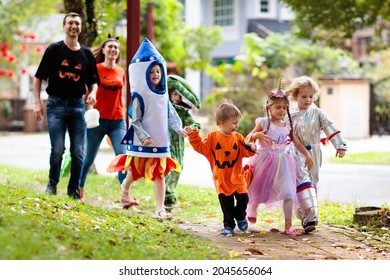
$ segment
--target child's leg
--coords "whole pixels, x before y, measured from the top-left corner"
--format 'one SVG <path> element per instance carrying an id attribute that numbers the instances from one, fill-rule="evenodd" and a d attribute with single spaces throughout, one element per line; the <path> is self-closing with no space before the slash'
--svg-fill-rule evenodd
<path id="1" fill-rule="evenodd" d="M 155 179 L 154 183 L 154 187 L 156 203 L 156 211 L 153 215 L 154 218 L 163 219 L 171 219 L 172 215 L 167 213 L 164 207 L 165 191 L 165 182 L 164 177 L 159 177 Z"/>
<path id="2" fill-rule="evenodd" d="M 283 209 L 285 220 L 285 230 L 289 230 L 292 225 L 292 217 L 293 207 L 293 203 L 291 199 L 285 199 L 283 203 Z"/>
<path id="3" fill-rule="evenodd" d="M 293 226 L 292 225 L 292 217 L 293 207 L 293 203 L 292 199 L 285 199 L 283 204 L 283 208 L 285 219 L 285 229 L 283 233 L 288 235 L 292 235 L 296 236 L 297 235 L 301 235 L 301 232 L 298 230 Z"/>
<path id="4" fill-rule="evenodd" d="M 164 208 L 165 190 L 165 182 L 163 178 L 157 177 L 154 183 L 154 187 L 157 211 L 163 210 Z"/>
<path id="5" fill-rule="evenodd" d="M 256 223 L 257 219 L 257 214 L 258 204 L 250 203 L 248 203 L 247 208 L 247 218 L 250 223 Z"/>
<path id="6" fill-rule="evenodd" d="M 237 221 L 241 221 L 246 219 L 246 211 L 248 203 L 249 198 L 247 193 L 239 194 L 240 193 L 235 193 L 234 195 L 236 199 L 235 214 L 235 218 Z"/>
<path id="7" fill-rule="evenodd" d="M 219 194 L 218 196 L 222 212 L 223 212 L 223 218 L 224 228 L 228 227 L 232 229 L 234 229 L 236 225 L 234 220 L 235 216 L 234 215 L 235 211 L 234 200 L 234 195 L 227 196 L 223 194 Z"/>
<path id="8" fill-rule="evenodd" d="M 247 193 L 240 194 L 236 192 L 234 195 L 236 199 L 235 213 L 235 217 L 237 224 L 238 227 L 241 231 L 246 232 L 248 228 L 248 222 L 246 218 L 246 210 L 248 203 L 249 198 Z"/>
<path id="9" fill-rule="evenodd" d="M 134 205 L 139 205 L 138 199 L 136 198 L 131 198 L 130 195 L 130 191 L 131 185 L 134 181 L 133 177 L 131 172 L 128 172 L 126 177 L 123 181 L 121 185 L 121 201 L 123 205 L 123 208 L 129 208 Z"/>

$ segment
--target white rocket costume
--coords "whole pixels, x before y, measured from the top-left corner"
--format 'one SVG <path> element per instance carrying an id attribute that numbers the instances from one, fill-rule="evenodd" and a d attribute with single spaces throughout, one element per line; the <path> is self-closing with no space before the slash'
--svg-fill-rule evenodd
<path id="1" fill-rule="evenodd" d="M 291 108 L 291 114 L 294 132 L 302 143 L 311 154 L 314 164 L 309 172 L 305 166 L 305 157 L 297 151 L 295 147 L 291 144 L 291 152 L 297 165 L 297 195 L 300 207 L 298 215 L 302 220 L 302 224 L 304 228 L 317 225 L 318 221 L 317 187 L 319 179 L 319 170 L 322 163 L 322 152 L 320 147 L 322 135 L 325 134 L 328 140 L 331 142 L 335 149 L 340 149 L 347 150 L 347 144 L 334 122 L 330 120 L 326 113 L 313 103 L 308 109 L 304 110 L 295 109 Z"/>
<path id="2" fill-rule="evenodd" d="M 116 172 L 131 169 L 134 181 L 141 177 L 154 181 L 156 178 L 168 173 L 171 170 L 180 171 L 180 165 L 174 160 L 170 158 L 168 125 L 180 135 L 182 132 L 182 122 L 169 100 L 167 85 L 166 64 L 164 59 L 149 40 L 145 38 L 131 61 L 129 68 L 129 72 L 132 101 L 128 113 L 131 119 L 131 124 L 129 129 L 121 143 L 127 145 L 127 151 L 126 155 L 119 155 L 109 164 L 108 172 Z M 151 68 L 156 65 L 159 65 L 161 70 L 161 87 L 155 89 L 151 83 L 150 76 Z M 142 144 L 147 137 L 153 139 L 154 143 L 150 146 L 145 146 Z"/>

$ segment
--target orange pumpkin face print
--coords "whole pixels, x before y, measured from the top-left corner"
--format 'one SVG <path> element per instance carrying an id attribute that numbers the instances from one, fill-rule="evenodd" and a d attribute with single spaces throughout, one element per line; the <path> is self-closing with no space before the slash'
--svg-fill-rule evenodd
<path id="1" fill-rule="evenodd" d="M 240 152 L 238 148 L 238 144 L 235 142 L 232 143 L 228 141 L 226 142 L 221 142 L 219 140 L 212 151 L 212 153 L 214 160 L 215 164 L 219 169 L 232 168 L 235 166 L 240 156 Z"/>
<path id="2" fill-rule="evenodd" d="M 66 78 L 69 79 L 73 79 L 73 81 L 77 82 L 80 78 L 82 69 L 81 64 L 78 64 L 72 68 L 67 60 L 63 60 L 61 64 L 59 72 L 59 76 L 64 79 Z"/>

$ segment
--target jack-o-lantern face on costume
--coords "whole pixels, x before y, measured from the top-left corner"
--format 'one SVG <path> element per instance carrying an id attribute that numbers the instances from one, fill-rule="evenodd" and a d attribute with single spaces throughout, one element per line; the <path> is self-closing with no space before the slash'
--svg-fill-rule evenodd
<path id="1" fill-rule="evenodd" d="M 229 142 L 226 143 L 222 142 L 217 142 L 216 147 L 212 150 L 212 154 L 214 159 L 215 164 L 219 169 L 232 168 L 234 167 L 237 162 L 240 155 L 240 152 L 238 148 L 238 144 L 233 142 L 233 146 L 229 146 Z"/>
<path id="2" fill-rule="evenodd" d="M 59 76 L 64 79 L 74 79 L 72 80 L 76 82 L 80 79 L 82 68 L 81 64 L 78 64 L 72 68 L 72 67 L 67 60 L 63 60 L 61 64 L 59 72 Z"/>

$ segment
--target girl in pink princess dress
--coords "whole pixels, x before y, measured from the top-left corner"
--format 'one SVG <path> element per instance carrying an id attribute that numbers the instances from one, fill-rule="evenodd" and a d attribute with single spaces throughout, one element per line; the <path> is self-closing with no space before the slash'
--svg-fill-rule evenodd
<path id="1" fill-rule="evenodd" d="M 289 235 L 299 235 L 302 233 L 292 225 L 292 218 L 294 205 L 296 202 L 296 167 L 293 159 L 286 151 L 288 146 L 292 142 L 296 147 L 306 158 L 306 166 L 309 170 L 313 166 L 313 161 L 309 153 L 294 134 L 291 124 L 291 117 L 289 111 L 289 102 L 286 94 L 281 88 L 281 82 L 279 81 L 278 89 L 268 93 L 268 98 L 266 104 L 267 117 L 260 118 L 256 119 L 254 128 L 245 139 L 249 142 L 256 141 L 258 145 L 258 153 L 251 158 L 249 163 L 253 171 L 253 178 L 248 187 L 249 202 L 247 209 L 247 217 L 249 222 L 256 223 L 257 219 L 257 211 L 260 204 L 268 206 L 282 206 L 285 219 L 285 228 L 283 233 Z M 285 123 L 285 117 L 287 113 L 289 121 Z"/>

